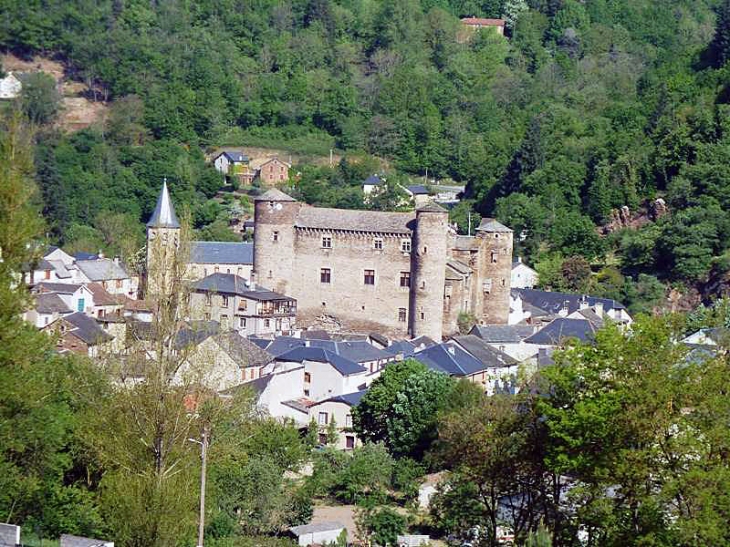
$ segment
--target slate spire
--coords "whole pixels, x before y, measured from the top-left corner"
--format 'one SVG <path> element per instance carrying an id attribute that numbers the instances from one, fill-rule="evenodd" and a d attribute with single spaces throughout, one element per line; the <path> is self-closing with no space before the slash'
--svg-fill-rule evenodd
<path id="1" fill-rule="evenodd" d="M 175 213 L 174 208 L 169 193 L 165 178 L 163 186 L 158 198 L 155 209 L 147 225 L 150 228 L 181 228 Z"/>

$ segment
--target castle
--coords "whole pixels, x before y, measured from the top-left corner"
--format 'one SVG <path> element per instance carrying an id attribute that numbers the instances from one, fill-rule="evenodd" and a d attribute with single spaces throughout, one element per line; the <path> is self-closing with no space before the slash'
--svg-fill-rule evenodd
<path id="1" fill-rule="evenodd" d="M 330 321 L 349 331 L 383 331 L 395 336 L 427 336 L 437 341 L 458 330 L 457 322 L 460 312 L 472 314 L 479 324 L 507 324 L 509 313 L 513 236 L 511 229 L 492 219 L 483 219 L 474 236 L 458 235 L 449 224 L 447 211 L 435 203 L 428 204 L 411 213 L 345 210 L 307 206 L 277 189 L 271 189 L 255 199 L 252 281 L 297 300 L 297 326 L 304 327 Z M 166 233 L 180 230 L 165 186 L 148 227 L 148 271 L 156 271 L 154 256 L 149 251 L 154 240 L 177 241 L 177 235 Z M 248 263 L 242 253 L 241 264 Z"/>
<path id="2" fill-rule="evenodd" d="M 291 295 L 298 300 L 298 324 L 302 327 L 328 315 L 353 331 L 378 327 L 394 334 L 417 336 L 424 335 L 438 341 L 457 330 L 457 319 L 461 312 L 473 314 L 479 324 L 508 323 L 513 231 L 493 219 L 484 219 L 473 236 L 458 235 L 449 225 L 447 211 L 433 202 L 412 213 L 383 212 L 312 207 L 301 203 L 277 189 L 272 189 L 255 199 L 254 260 L 253 274 L 258 282 L 280 293 Z"/>

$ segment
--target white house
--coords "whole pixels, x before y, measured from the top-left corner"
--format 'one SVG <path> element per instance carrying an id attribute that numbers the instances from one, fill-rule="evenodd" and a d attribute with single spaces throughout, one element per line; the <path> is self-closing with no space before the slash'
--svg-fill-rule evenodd
<path id="1" fill-rule="evenodd" d="M 363 193 L 367 196 L 377 192 L 381 191 L 385 183 L 385 179 L 376 174 L 373 174 L 364 181 L 362 185 Z"/>
<path id="2" fill-rule="evenodd" d="M 84 284 L 58 283 L 51 283 L 44 282 L 37 284 L 34 290 L 34 294 L 49 293 L 53 293 L 59 296 L 62 301 L 74 312 L 81 312 L 89 315 L 93 315 L 95 304 L 93 292 Z"/>
<path id="3" fill-rule="evenodd" d="M 536 332 L 536 327 L 529 325 L 475 325 L 469 333 L 478 337 L 497 350 L 506 354 L 518 362 L 523 362 L 536 357 L 540 349 L 526 342 L 524 340 Z"/>
<path id="4" fill-rule="evenodd" d="M 213 163 L 216 169 L 217 170 L 225 175 L 232 174 L 232 167 L 238 165 L 244 165 L 248 164 L 249 160 L 248 156 L 240 152 L 230 151 L 223 151 L 215 157 Z"/>
<path id="5" fill-rule="evenodd" d="M 271 373 L 304 366 L 302 391 L 297 397 L 305 397 L 312 401 L 319 401 L 332 397 L 362 390 L 375 378 L 366 368 L 348 359 L 321 348 L 305 347 L 297 347 L 276 357 L 272 362 L 264 368 L 264 373 Z"/>
<path id="6" fill-rule="evenodd" d="M 250 389 L 254 391 L 257 397 L 257 406 L 271 416 L 277 418 L 294 420 L 301 427 L 308 425 L 308 414 L 307 405 L 312 402 L 302 399 L 304 372 L 304 365 L 294 368 L 278 370 L 264 375 L 257 379 L 238 386 L 233 390 L 244 389 Z"/>
<path id="7" fill-rule="evenodd" d="M 516 257 L 513 262 L 511 273 L 511 288 L 533 288 L 538 284 L 539 280 L 538 273 L 523 262 L 521 257 Z"/>
<path id="8" fill-rule="evenodd" d="M 12 72 L 8 72 L 6 76 L 0 80 L 0 99 L 11 100 L 20 96 L 22 89 L 22 83 Z"/>
<path id="9" fill-rule="evenodd" d="M 347 539 L 347 532 L 345 526 L 338 522 L 322 522 L 318 523 L 312 523 L 305 525 L 292 527 L 289 531 L 296 539 L 300 547 L 307 547 L 311 545 L 319 545 L 332 544 L 336 543 L 341 534 L 345 533 L 345 539 Z"/>
<path id="10" fill-rule="evenodd" d="M 33 308 L 25 312 L 24 319 L 38 328 L 42 328 L 51 323 L 60 317 L 73 313 L 73 311 L 59 295 L 55 293 L 43 293 L 36 295 Z"/>

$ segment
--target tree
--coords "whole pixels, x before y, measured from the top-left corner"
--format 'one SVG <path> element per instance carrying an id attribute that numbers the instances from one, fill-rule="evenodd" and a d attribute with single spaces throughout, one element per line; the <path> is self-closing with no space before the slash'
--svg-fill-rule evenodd
<path id="1" fill-rule="evenodd" d="M 420 460 L 437 436 L 436 427 L 438 413 L 447 406 L 450 393 L 453 391 L 455 381 L 445 374 L 438 372 L 427 370 L 407 377 L 401 390 L 397 393 L 391 410 L 387 418 L 388 447 L 394 455 L 411 457 Z"/>
<path id="2" fill-rule="evenodd" d="M 710 45 L 710 49 L 713 55 L 714 65 L 718 68 L 723 67 L 730 58 L 730 2 L 723 0 L 719 5 L 717 12 L 717 18 L 715 26 L 715 34 Z"/>
<path id="3" fill-rule="evenodd" d="M 392 547 L 397 545 L 397 536 L 402 535 L 405 531 L 407 522 L 405 517 L 388 507 L 379 508 L 364 509 L 359 512 L 356 518 L 360 539 L 369 543 L 371 541 L 376 545 L 384 547 Z"/>
<path id="4" fill-rule="evenodd" d="M 363 441 L 377 442 L 386 440 L 388 435 L 387 419 L 391 412 L 397 395 L 402 389 L 406 380 L 413 375 L 427 370 L 424 364 L 412 359 L 408 359 L 403 361 L 389 364 L 372 384 L 357 406 L 353 410 L 353 425 L 356 432 Z"/>
<path id="5" fill-rule="evenodd" d="M 61 106 L 61 98 L 56 88 L 56 82 L 51 76 L 41 72 L 36 72 L 28 75 L 24 78 L 22 91 L 20 100 L 22 109 L 25 114 L 32 123 L 42 125 L 49 124 L 55 121 Z"/>

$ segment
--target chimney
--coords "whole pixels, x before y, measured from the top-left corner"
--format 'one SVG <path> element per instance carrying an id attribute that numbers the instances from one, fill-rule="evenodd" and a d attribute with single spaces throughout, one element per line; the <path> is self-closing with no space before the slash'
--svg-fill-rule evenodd
<path id="1" fill-rule="evenodd" d="M 99 259 L 101 259 L 105 258 L 104 254 L 102 250 L 99 250 L 97 255 Z"/>
<path id="2" fill-rule="evenodd" d="M 596 302 L 594 305 L 595 312 L 598 316 L 602 318 L 604 314 L 604 306 L 602 302 Z"/>
<path id="3" fill-rule="evenodd" d="M 517 261 L 520 265 L 522 262 L 522 257 L 520 256 L 517 257 Z"/>
<path id="4" fill-rule="evenodd" d="M 582 310 L 587 309 L 589 306 L 588 302 L 587 297 L 586 295 L 583 295 L 579 303 L 579 309 Z"/>
<path id="5" fill-rule="evenodd" d="M 114 263 L 118 265 L 119 263 L 120 265 L 120 258 L 119 256 L 115 256 L 113 259 Z"/>
<path id="6" fill-rule="evenodd" d="M 563 307 L 561 309 L 558 313 L 558 315 L 562 317 L 566 317 L 568 314 L 568 301 L 564 301 L 563 303 Z"/>

